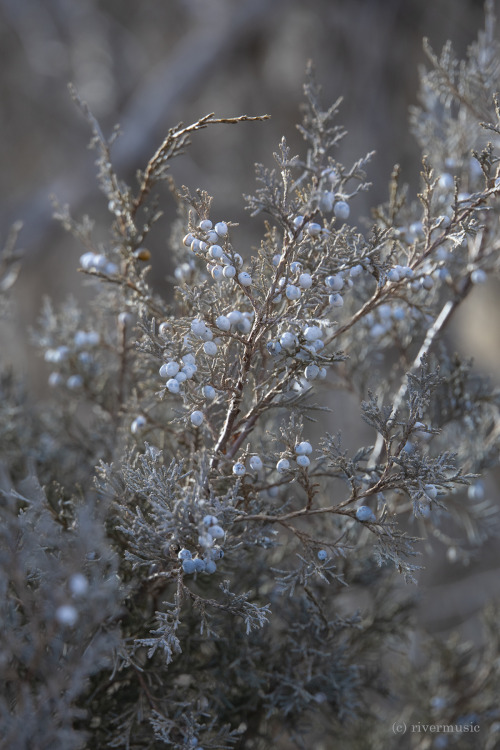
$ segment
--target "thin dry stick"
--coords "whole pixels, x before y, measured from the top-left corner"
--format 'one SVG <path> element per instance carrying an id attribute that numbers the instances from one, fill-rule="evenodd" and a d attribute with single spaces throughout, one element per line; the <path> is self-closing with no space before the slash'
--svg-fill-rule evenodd
<path id="1" fill-rule="evenodd" d="M 423 358 L 429 351 L 434 341 L 447 324 L 451 316 L 466 295 L 469 289 L 465 288 L 461 295 L 447 301 L 433 324 L 428 330 L 426 336 L 412 365 L 411 372 L 414 373 L 420 366 Z M 396 414 L 404 399 L 408 389 L 408 380 L 406 376 L 399 389 L 394 401 L 388 425 L 392 425 L 394 421 Z M 368 467 L 375 468 L 380 458 L 384 445 L 384 439 L 380 432 L 377 436 L 376 442 L 368 462 Z M 472 283 L 468 277 L 466 288 Z"/>

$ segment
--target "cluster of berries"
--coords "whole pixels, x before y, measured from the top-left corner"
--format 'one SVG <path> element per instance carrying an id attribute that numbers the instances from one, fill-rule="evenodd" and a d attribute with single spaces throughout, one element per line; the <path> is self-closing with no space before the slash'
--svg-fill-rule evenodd
<path id="1" fill-rule="evenodd" d="M 96 331 L 87 331 L 79 330 L 75 332 L 73 347 L 63 345 L 46 349 L 44 356 L 45 362 L 60 366 L 49 375 L 48 383 L 52 387 L 66 386 L 69 390 L 77 390 L 83 386 L 84 378 L 81 371 L 87 371 L 94 361 L 90 350 L 95 349 L 100 342 L 100 334 Z M 71 374 L 67 373 L 73 370 Z"/>
<path id="2" fill-rule="evenodd" d="M 307 441 L 302 441 L 296 445 L 294 450 L 295 454 L 295 460 L 298 466 L 305 468 L 310 465 L 309 455 L 311 454 L 313 449 L 311 444 Z M 287 474 L 291 469 L 290 460 L 285 457 L 281 457 L 277 462 L 275 468 L 281 474 Z M 247 469 L 244 462 L 240 460 L 233 464 L 232 473 L 238 477 L 243 477 L 246 473 Z M 254 471 L 260 471 L 263 467 L 263 462 L 259 455 L 252 455 L 249 460 L 249 467 Z"/>
<path id="3" fill-rule="evenodd" d="M 195 555 L 187 548 L 182 548 L 178 553 L 178 559 L 181 560 L 183 572 L 187 574 L 200 573 L 212 574 L 216 571 L 217 566 L 215 561 L 223 558 L 224 554 L 223 550 L 217 544 L 219 540 L 224 539 L 225 533 L 216 516 L 211 515 L 207 515 L 203 518 L 202 527 L 198 539 L 198 543 L 203 550 L 203 556 Z"/>
<path id="4" fill-rule="evenodd" d="M 217 222 L 214 227 L 210 219 L 204 219 L 199 224 L 199 229 L 202 235 L 201 239 L 190 232 L 183 239 L 183 244 L 191 249 L 196 255 L 205 258 L 207 265 L 207 270 L 215 281 L 237 278 L 240 285 L 247 287 L 252 284 L 252 279 L 249 273 L 242 270 L 243 260 L 240 254 L 228 251 L 226 240 L 228 233 L 228 225 L 224 222 Z M 221 242 L 226 243 L 226 248 L 222 247 Z"/>

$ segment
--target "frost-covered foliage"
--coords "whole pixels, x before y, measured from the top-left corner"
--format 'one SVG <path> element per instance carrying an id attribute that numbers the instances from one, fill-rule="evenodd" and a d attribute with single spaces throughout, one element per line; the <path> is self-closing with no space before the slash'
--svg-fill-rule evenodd
<path id="1" fill-rule="evenodd" d="M 337 146 L 347 133 L 336 123 L 340 101 L 325 109 L 312 70 L 308 70 L 302 125 L 304 153 L 296 157 L 282 139 L 271 167 L 257 166 L 257 191 L 246 198 L 250 216 L 266 218 L 262 243 L 253 251 L 229 216 L 213 216 L 208 193 L 174 185 L 167 170 L 198 129 L 266 118 L 205 116 L 193 125 L 172 128 L 132 189 L 113 170 L 112 145 L 76 91 L 72 94 L 92 127 L 100 183 L 111 217 L 108 241 L 97 245 L 91 220 L 75 221 L 67 207 L 57 206 L 57 218 L 83 245 L 79 266 L 94 295 L 84 310 L 71 298 L 58 310 L 47 300 L 33 338 L 48 366 L 52 398 L 35 408 L 9 372 L 2 375 L 0 410 L 1 479 L 0 576 L 1 736 L 7 748 L 170 748 L 368 747 L 402 747 L 403 739 L 390 730 L 395 719 L 480 725 L 484 743 L 498 725 L 498 652 L 492 639 L 487 655 L 455 644 L 431 645 L 416 679 L 410 659 L 402 657 L 412 632 L 412 591 L 423 537 L 434 536 L 458 558 L 499 530 L 495 508 L 485 500 L 476 479 L 498 465 L 499 394 L 451 349 L 443 331 L 472 288 L 499 271 L 499 51 L 490 7 L 485 28 L 463 64 L 456 61 L 449 45 L 439 58 L 429 51 L 433 69 L 422 74 L 422 107 L 412 113 L 413 128 L 424 152 L 419 199 L 412 203 L 395 167 L 387 201 L 357 226 L 352 220 L 358 192 L 368 190 L 369 154 L 347 167 L 337 161 Z M 147 278 L 156 250 L 148 241 L 150 229 L 161 215 L 157 189 L 163 181 L 179 205 L 169 244 L 176 262 L 172 300 L 154 292 Z M 347 449 L 328 406 L 331 388 L 355 398 L 372 442 Z M 9 239 L 0 276 L 2 293 L 13 283 L 17 260 Z M 407 747 L 431 747 L 434 736 L 407 735 Z M 473 747 L 478 735 L 461 736 L 461 747 Z"/>

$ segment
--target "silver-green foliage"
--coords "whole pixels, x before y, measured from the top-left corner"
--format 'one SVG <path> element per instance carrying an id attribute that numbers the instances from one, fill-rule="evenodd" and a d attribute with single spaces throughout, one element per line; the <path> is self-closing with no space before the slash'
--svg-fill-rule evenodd
<path id="1" fill-rule="evenodd" d="M 500 59 L 490 7 L 485 30 L 463 64 L 456 61 L 449 45 L 422 78 L 422 107 L 413 112 L 413 127 L 424 151 L 420 195 L 412 203 L 395 167 L 386 204 L 374 208 L 372 220 L 353 223 L 357 195 L 366 189 L 370 154 L 347 168 L 336 159 L 339 142 L 347 134 L 336 122 L 340 101 L 324 110 L 312 70 L 308 71 L 303 123 L 304 153 L 295 157 L 282 139 L 272 168 L 257 166 L 257 191 L 246 199 L 251 216 L 265 216 L 264 234 L 257 250 L 246 246 L 244 229 L 211 214 L 211 196 L 172 184 L 168 164 L 188 147 L 190 136 L 205 127 L 266 119 L 205 117 L 190 126 L 173 127 L 140 176 L 137 190 L 123 183 L 112 168 L 112 148 L 86 105 L 72 92 L 92 128 L 99 182 L 112 216 L 108 242 L 96 244 L 91 220 L 74 220 L 65 206 L 56 208 L 63 225 L 84 244 L 80 266 L 95 295 L 84 311 L 71 299 L 58 311 L 47 301 L 34 338 L 50 367 L 54 399 L 32 411 L 5 374 L 1 402 L 2 484 L 0 554 L 1 636 L 1 726 L 9 748 L 258 748 L 285 741 L 307 748 L 313 737 L 328 737 L 329 747 L 361 747 L 368 731 L 376 747 L 391 747 L 391 711 L 402 710 L 396 685 L 401 666 L 391 654 L 410 633 L 409 602 L 395 595 L 400 573 L 410 582 L 418 571 L 419 537 L 433 535 L 460 555 L 458 525 L 477 543 L 497 529 L 494 510 L 477 492 L 465 497 L 464 487 L 498 464 L 499 394 L 450 349 L 443 334 L 452 315 L 476 285 L 498 270 L 500 112 L 495 98 L 499 83 Z M 149 283 L 149 230 L 161 215 L 156 189 L 166 181 L 180 209 L 169 241 L 176 264 L 173 302 L 154 292 Z M 335 427 L 326 385 L 355 396 L 372 442 L 349 451 Z M 447 690 L 449 722 L 459 719 L 444 667 L 439 685 L 433 670 L 428 683 L 436 694 Z M 469 702 L 487 724 L 495 719 L 483 683 Z M 367 592 L 373 601 L 369 615 L 344 602 L 348 591 Z M 432 695 L 420 696 L 418 721 L 432 714 Z M 486 680 L 493 693 L 499 676 L 491 669 Z M 326 420 L 334 432 L 320 435 Z"/>

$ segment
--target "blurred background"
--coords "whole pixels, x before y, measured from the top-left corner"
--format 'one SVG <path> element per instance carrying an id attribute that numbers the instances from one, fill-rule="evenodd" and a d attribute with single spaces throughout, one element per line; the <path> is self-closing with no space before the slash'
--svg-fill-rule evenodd
<path id="1" fill-rule="evenodd" d="M 0 0 L 0 242 L 4 242 L 13 221 L 23 221 L 20 243 L 26 258 L 18 281 L 16 314 L 0 332 L 0 358 L 22 365 L 35 386 L 42 377 L 27 344 L 27 328 L 34 323 L 44 294 L 60 301 L 70 293 L 81 294 L 81 279 L 76 270 L 82 249 L 53 221 L 50 195 L 69 205 L 76 218 L 88 212 L 101 228 L 108 225 L 107 203 L 96 187 L 94 156 L 86 147 L 90 138 L 88 126 L 68 95 L 67 84 L 71 81 L 92 109 L 107 136 L 118 122 L 123 134 L 113 148 L 118 175 L 132 183 L 170 127 L 181 121 L 188 123 L 213 110 L 217 116 L 271 114 L 270 122 L 211 128 L 195 135 L 189 154 L 175 162 L 171 171 L 179 184 L 207 189 L 215 197 L 213 216 L 247 225 L 245 253 L 257 239 L 240 197 L 254 187 L 254 162 L 272 165 L 272 154 L 284 133 L 295 154 L 303 146 L 294 125 L 299 121 L 305 68 L 309 58 L 314 61 L 326 104 L 344 96 L 340 120 L 349 132 L 337 157 L 347 164 L 374 149 L 376 153 L 368 173 L 374 189 L 357 200 L 358 216 L 386 198 L 388 181 L 394 163 L 401 164 L 403 177 L 416 196 L 420 166 L 416 145 L 408 129 L 408 107 L 418 102 L 418 66 L 425 63 L 421 45 L 424 34 L 437 51 L 450 38 L 461 57 L 483 24 L 483 0 L 196 0 Z M 500 591 L 496 545 L 467 571 L 457 571 L 440 556 L 423 577 L 421 619 L 426 628 L 437 633 L 462 621 L 465 631 L 475 633 L 474 616 L 485 601 Z M 499 290 L 492 284 L 470 299 L 474 314 L 468 309 L 453 323 L 458 345 L 464 344 L 497 382 L 500 327 L 491 325 L 491 301 Z M 154 286 L 169 292 L 165 278 L 172 270 L 167 239 L 175 206 L 165 190 L 164 216 L 151 239 Z M 484 344 L 476 334 L 478 323 L 487 336 Z"/>
<path id="2" fill-rule="evenodd" d="M 106 136 L 118 122 L 123 134 L 114 148 L 114 161 L 121 177 L 134 183 L 136 170 L 143 168 L 169 128 L 181 120 L 188 123 L 213 110 L 218 116 L 267 113 L 273 117 L 267 123 L 211 128 L 195 136 L 192 150 L 172 167 L 179 183 L 208 190 L 215 197 L 214 210 L 227 219 L 249 223 L 240 196 L 254 189 L 254 162 L 272 163 L 272 155 L 282 135 L 286 135 L 295 154 L 303 145 L 294 125 L 299 121 L 306 61 L 313 59 L 326 104 L 344 96 L 339 120 L 349 131 L 339 156 L 346 164 L 372 150 L 377 151 L 368 174 L 374 189 L 355 205 L 359 216 L 385 197 L 391 169 L 395 162 L 402 164 L 404 179 L 416 189 L 420 165 L 413 138 L 408 132 L 408 106 L 417 102 L 418 66 L 423 63 L 422 38 L 426 34 L 437 51 L 449 37 L 461 56 L 483 23 L 482 0 L 289 0 L 85 0 L 0 0 L 0 164 L 0 242 L 15 219 L 24 222 L 21 242 L 28 258 L 21 277 L 28 321 L 36 314 L 43 292 L 60 299 L 78 280 L 75 269 L 79 250 L 52 219 L 51 195 L 68 204 L 76 217 L 88 212 L 102 227 L 108 224 L 106 201 L 99 194 L 94 177 L 94 154 L 86 149 L 90 136 L 88 126 L 68 95 L 67 84 L 72 82 L 98 119 Z M 161 284 L 169 268 L 167 241 L 171 201 L 165 192 L 166 218 L 155 237 L 154 262 L 155 283 Z"/>

